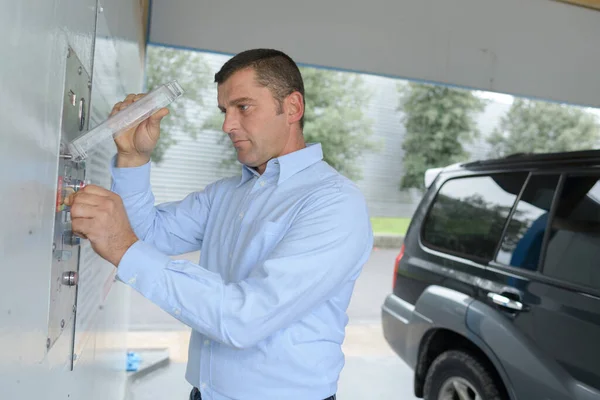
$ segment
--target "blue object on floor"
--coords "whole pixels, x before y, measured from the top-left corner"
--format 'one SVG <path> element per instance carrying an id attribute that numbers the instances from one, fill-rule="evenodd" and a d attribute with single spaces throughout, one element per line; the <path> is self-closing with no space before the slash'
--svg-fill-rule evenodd
<path id="1" fill-rule="evenodd" d="M 132 352 L 128 352 L 127 355 L 127 365 L 126 370 L 129 372 L 133 371 L 137 371 L 139 369 L 140 361 L 141 363 L 141 358 L 138 353 Z"/>

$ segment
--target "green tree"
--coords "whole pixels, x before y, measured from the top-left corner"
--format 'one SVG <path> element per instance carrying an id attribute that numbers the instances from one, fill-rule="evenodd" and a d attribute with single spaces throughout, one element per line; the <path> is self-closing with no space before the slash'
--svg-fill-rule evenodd
<path id="1" fill-rule="evenodd" d="M 429 168 L 442 167 L 463 160 L 467 155 L 463 145 L 469 142 L 479 134 L 476 124 L 473 117 L 475 113 L 480 112 L 484 109 L 485 102 L 469 91 L 436 85 L 410 83 L 399 87 L 401 98 L 400 110 L 404 112 L 403 121 L 405 125 L 406 133 L 402 147 L 404 154 L 403 162 L 405 171 L 400 184 L 401 189 L 413 188 L 424 189 L 424 172 Z"/>
<path id="2" fill-rule="evenodd" d="M 305 88 L 305 113 L 304 136 L 306 142 L 319 142 L 323 146 L 324 160 L 341 173 L 351 179 L 361 179 L 361 170 L 357 160 L 366 151 L 375 150 L 376 146 L 372 139 L 372 121 L 365 116 L 364 107 L 369 102 L 370 94 L 361 76 L 357 74 L 307 67 L 301 67 Z M 223 116 L 219 114 L 214 114 L 205 121 L 204 127 L 208 129 L 220 130 L 223 122 Z M 235 154 L 233 150 L 225 162 L 229 163 L 235 161 Z M 228 139 L 225 135 L 223 140 Z"/>
<path id="3" fill-rule="evenodd" d="M 146 86 L 148 91 L 164 83 L 176 79 L 185 91 L 184 96 L 169 105 L 170 114 L 161 121 L 161 135 L 158 143 L 151 156 L 153 162 L 160 163 L 167 149 L 177 142 L 172 134 L 176 131 L 184 132 L 196 139 L 197 132 L 200 128 L 194 120 L 190 110 L 197 109 L 203 106 L 203 97 L 212 83 L 209 67 L 202 55 L 198 52 L 157 46 L 149 46 L 147 52 L 146 75 Z"/>
<path id="4" fill-rule="evenodd" d="M 517 153 L 532 153 L 570 151 L 593 148 L 597 147 L 600 142 L 600 130 L 594 116 L 580 108 L 566 105 L 521 99 L 515 99 L 509 111 L 501 120 L 499 126 L 488 139 L 491 149 L 490 156 L 504 156 Z"/>

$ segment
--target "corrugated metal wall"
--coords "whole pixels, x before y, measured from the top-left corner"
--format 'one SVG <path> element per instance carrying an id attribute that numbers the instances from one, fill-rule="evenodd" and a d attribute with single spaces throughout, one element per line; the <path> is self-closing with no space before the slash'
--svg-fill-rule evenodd
<path id="1" fill-rule="evenodd" d="M 364 74 L 364 80 L 372 95 L 366 107 L 366 115 L 373 123 L 373 134 L 372 139 L 377 145 L 377 150 L 364 154 L 358 162 L 362 168 L 362 179 L 356 182 L 364 194 L 372 216 L 393 217 L 410 217 L 420 199 L 420 191 L 399 191 L 399 183 L 403 173 L 402 161 L 403 157 L 402 147 L 405 131 L 402 121 L 402 113 L 398 111 L 399 99 L 397 87 L 402 80 Z M 239 173 L 239 167 L 223 167 L 222 161 L 230 146 L 229 141 L 222 141 L 223 133 L 201 129 L 202 121 L 213 113 L 216 108 L 216 89 L 214 88 L 205 96 L 203 109 L 193 110 L 195 122 L 198 127 L 197 140 L 192 139 L 190 135 L 182 132 L 172 132 L 178 143 L 169 149 L 160 165 L 154 165 L 151 179 L 157 203 L 180 200 L 192 191 L 199 190 L 217 179 Z M 487 148 L 484 138 L 494 129 L 500 118 L 508 109 L 509 105 L 490 101 L 484 113 L 478 115 L 478 124 L 482 133 L 480 138 L 466 148 L 472 153 L 472 158 L 480 158 L 486 156 Z M 205 58 L 214 74 L 230 56 L 205 53 Z"/>
<path id="2" fill-rule="evenodd" d="M 216 86 L 213 85 L 204 98 L 204 108 L 190 110 L 188 114 L 198 128 L 196 140 L 187 133 L 176 131 L 171 133 L 178 143 L 174 145 L 166 152 L 163 160 L 159 166 L 153 165 L 151 182 L 157 203 L 180 200 L 192 191 L 200 190 L 210 183 L 218 179 L 240 173 L 239 167 L 224 165 L 222 161 L 229 148 L 229 141 L 222 142 L 224 133 L 220 131 L 202 130 L 201 128 L 204 120 L 214 114 L 217 109 Z M 230 56 L 214 54 L 206 54 L 205 58 L 210 68 L 212 77 Z"/>

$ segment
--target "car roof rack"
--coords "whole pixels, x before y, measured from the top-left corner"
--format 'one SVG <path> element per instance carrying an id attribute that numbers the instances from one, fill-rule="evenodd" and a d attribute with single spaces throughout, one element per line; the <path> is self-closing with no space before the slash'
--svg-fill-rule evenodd
<path id="1" fill-rule="evenodd" d="M 502 158 L 485 160 L 479 160 L 462 164 L 462 167 L 469 169 L 488 168 L 498 166 L 518 166 L 540 164 L 546 164 L 550 162 L 558 164 L 570 164 L 591 163 L 598 162 L 600 165 L 600 150 L 586 150 L 582 151 L 565 152 L 549 153 L 515 153 Z"/>

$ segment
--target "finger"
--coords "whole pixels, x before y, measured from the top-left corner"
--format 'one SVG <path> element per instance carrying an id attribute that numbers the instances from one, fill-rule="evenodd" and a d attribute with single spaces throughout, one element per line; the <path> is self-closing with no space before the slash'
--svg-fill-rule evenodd
<path id="1" fill-rule="evenodd" d="M 65 205 L 73 206 L 79 204 L 84 204 L 97 207 L 101 205 L 102 203 L 106 201 L 106 196 L 101 196 L 81 191 L 80 191 L 68 197 L 65 201 Z"/>
<path id="2" fill-rule="evenodd" d="M 89 239 L 93 234 L 95 224 L 95 220 L 92 218 L 76 218 L 72 220 L 72 230 L 76 235 L 80 236 L 84 236 Z"/>
<path id="3" fill-rule="evenodd" d="M 159 125 L 159 124 L 162 119 L 163 118 L 169 114 L 169 109 L 165 108 L 162 108 L 149 117 L 148 122 L 150 125 L 155 126 Z"/>
<path id="4" fill-rule="evenodd" d="M 96 217 L 99 213 L 99 209 L 97 206 L 84 203 L 80 203 L 76 202 L 71 208 L 70 212 L 71 214 L 72 222 L 78 219 L 91 219 Z"/>
<path id="5" fill-rule="evenodd" d="M 79 190 L 77 193 L 85 193 L 106 197 L 110 197 L 114 195 L 114 193 L 102 187 L 96 185 L 90 184 Z"/>
<path id="6" fill-rule="evenodd" d="M 122 103 L 123 102 L 117 102 L 113 107 L 111 111 L 110 116 L 114 115 L 115 114 L 119 111 L 119 108 Z"/>
<path id="7" fill-rule="evenodd" d="M 141 93 L 136 95 L 135 95 L 133 99 L 133 102 L 135 102 L 139 100 L 145 96 L 147 95 L 145 93 Z"/>
<path id="8" fill-rule="evenodd" d="M 118 108 L 119 111 L 124 109 L 126 108 L 133 103 L 136 95 L 134 94 L 129 94 L 120 104 Z"/>

